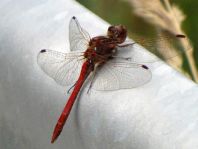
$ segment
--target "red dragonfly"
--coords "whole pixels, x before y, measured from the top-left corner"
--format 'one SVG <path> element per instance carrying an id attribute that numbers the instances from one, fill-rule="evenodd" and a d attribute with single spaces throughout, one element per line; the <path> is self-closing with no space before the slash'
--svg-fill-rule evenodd
<path id="1" fill-rule="evenodd" d="M 52 136 L 51 143 L 52 143 L 57 139 L 60 134 L 67 119 L 78 94 L 86 80 L 90 81 L 89 89 L 92 88 L 98 90 L 116 90 L 121 89 L 132 88 L 140 86 L 148 82 L 151 78 L 151 73 L 149 69 L 146 65 L 140 64 L 133 62 L 130 58 L 120 57 L 118 53 L 121 53 L 124 48 L 134 44 L 135 43 L 125 43 L 127 32 L 126 28 L 122 25 L 109 26 L 106 36 L 98 36 L 91 38 L 87 32 L 81 27 L 76 18 L 77 17 L 72 17 L 69 26 L 69 36 L 70 46 L 71 52 L 67 53 L 63 53 L 45 49 L 41 50 L 38 56 L 38 63 L 44 72 L 54 79 L 58 83 L 62 85 L 72 85 L 73 90 L 60 116 L 56 125 Z"/>

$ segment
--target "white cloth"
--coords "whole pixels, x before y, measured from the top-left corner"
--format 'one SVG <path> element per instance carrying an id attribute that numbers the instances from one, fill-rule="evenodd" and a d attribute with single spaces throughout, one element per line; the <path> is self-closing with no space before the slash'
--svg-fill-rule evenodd
<path id="1" fill-rule="evenodd" d="M 39 68 L 36 58 L 40 49 L 46 48 L 60 51 L 69 50 L 68 31 L 68 24 L 71 17 L 76 16 L 83 27 L 87 29 L 92 36 L 105 33 L 107 28 L 108 24 L 74 1 L 66 0 L 61 0 L 57 1 L 51 0 L 22 0 L 18 1 L 10 0 L 1 0 L 0 3 L 0 64 L 0 149 L 12 148 L 29 149 L 50 149 L 54 148 L 81 149 L 187 149 L 198 149 L 198 87 L 193 82 L 163 63 L 159 65 L 153 64 L 149 65 L 153 74 L 152 79 L 149 83 L 143 86 L 133 89 L 104 92 L 105 91 L 92 91 L 88 95 L 86 89 L 83 89 L 81 94 L 74 106 L 62 133 L 55 144 L 50 143 L 52 133 L 57 120 L 68 98 L 67 89 L 58 85 Z"/>

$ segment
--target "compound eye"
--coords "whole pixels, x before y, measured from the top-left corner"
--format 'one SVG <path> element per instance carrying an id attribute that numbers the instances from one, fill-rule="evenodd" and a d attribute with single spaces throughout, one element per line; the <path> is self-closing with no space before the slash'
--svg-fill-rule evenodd
<path id="1" fill-rule="evenodd" d="M 111 30 L 115 27 L 111 26 L 108 28 L 108 31 L 113 31 Z"/>

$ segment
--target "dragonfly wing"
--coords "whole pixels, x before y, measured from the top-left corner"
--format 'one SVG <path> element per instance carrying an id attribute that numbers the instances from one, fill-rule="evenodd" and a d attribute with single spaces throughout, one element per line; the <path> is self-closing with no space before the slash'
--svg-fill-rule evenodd
<path id="1" fill-rule="evenodd" d="M 71 51 L 75 51 L 79 50 L 84 51 L 87 49 L 90 39 L 90 37 L 87 31 L 84 30 L 80 25 L 77 19 L 75 18 L 77 17 L 72 17 L 71 21 L 70 19 L 69 29 L 69 33 L 70 49 Z"/>
<path id="2" fill-rule="evenodd" d="M 135 42 L 141 46 L 147 49 L 152 53 L 156 55 L 161 59 L 165 61 L 169 60 L 184 53 L 184 51 L 190 50 L 191 48 L 190 44 L 188 40 L 185 35 L 176 35 L 164 34 L 160 34 L 155 37 L 145 38 L 140 38 L 134 37 Z"/>
<path id="3" fill-rule="evenodd" d="M 160 60 L 159 59 L 159 58 L 152 53 L 146 50 L 143 50 L 142 47 L 139 46 L 141 45 L 135 44 L 131 45 L 130 45 L 126 47 L 118 47 L 117 49 L 116 56 L 123 58 L 128 58 L 129 63 L 130 62 L 139 63 L 152 63 Z"/>
<path id="4" fill-rule="evenodd" d="M 148 39 L 137 37 L 133 37 L 134 41 L 130 41 L 131 45 L 130 43 L 129 46 L 118 47 L 117 54 L 118 55 L 121 57 L 130 57 L 132 62 L 145 63 L 151 63 L 159 61 L 161 59 L 165 61 L 167 61 L 178 56 L 180 56 L 186 51 L 191 49 L 191 45 L 186 37 L 181 35 L 180 36 L 172 35 L 167 35 L 161 36 L 163 35 L 157 35 L 158 38 L 152 37 L 154 38 L 146 38 Z M 143 47 L 147 49 L 148 50 L 143 50 Z M 127 43 L 128 42 L 124 43 L 126 45 Z M 150 52 L 146 51 L 149 50 Z"/>
<path id="5" fill-rule="evenodd" d="M 82 52 L 63 53 L 45 49 L 40 51 L 37 57 L 37 61 L 42 70 L 49 76 L 54 79 L 57 83 L 64 86 L 73 85 L 77 80 L 80 73 L 81 68 L 83 61 Z"/>
<path id="6" fill-rule="evenodd" d="M 100 90 L 116 90 L 121 89 L 134 88 L 142 85 L 148 82 L 151 78 L 151 73 L 147 66 L 139 64 L 133 63 L 112 62 L 110 61 L 103 65 L 98 67 L 95 75 L 95 79 L 93 81 L 93 86 L 92 84 L 93 89 Z"/>

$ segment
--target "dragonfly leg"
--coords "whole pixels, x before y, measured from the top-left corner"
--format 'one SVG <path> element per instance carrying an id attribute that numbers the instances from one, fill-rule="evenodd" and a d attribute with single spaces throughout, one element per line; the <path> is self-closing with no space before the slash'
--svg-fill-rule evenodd
<path id="1" fill-rule="evenodd" d="M 91 81 L 89 87 L 87 91 L 87 95 L 89 93 L 92 87 L 95 76 L 96 72 L 96 67 L 93 71 L 93 73 L 91 77 Z"/>
<path id="2" fill-rule="evenodd" d="M 67 93 L 70 94 L 71 89 L 73 89 L 75 87 L 76 83 L 75 83 L 68 89 Z"/>
<path id="3" fill-rule="evenodd" d="M 117 56 L 113 56 L 111 57 L 123 60 L 132 61 L 132 58 L 130 57 L 123 57 Z"/>
<path id="4" fill-rule="evenodd" d="M 117 47 L 126 47 L 136 44 L 134 41 L 133 43 L 129 43 L 120 45 L 117 45 Z"/>

